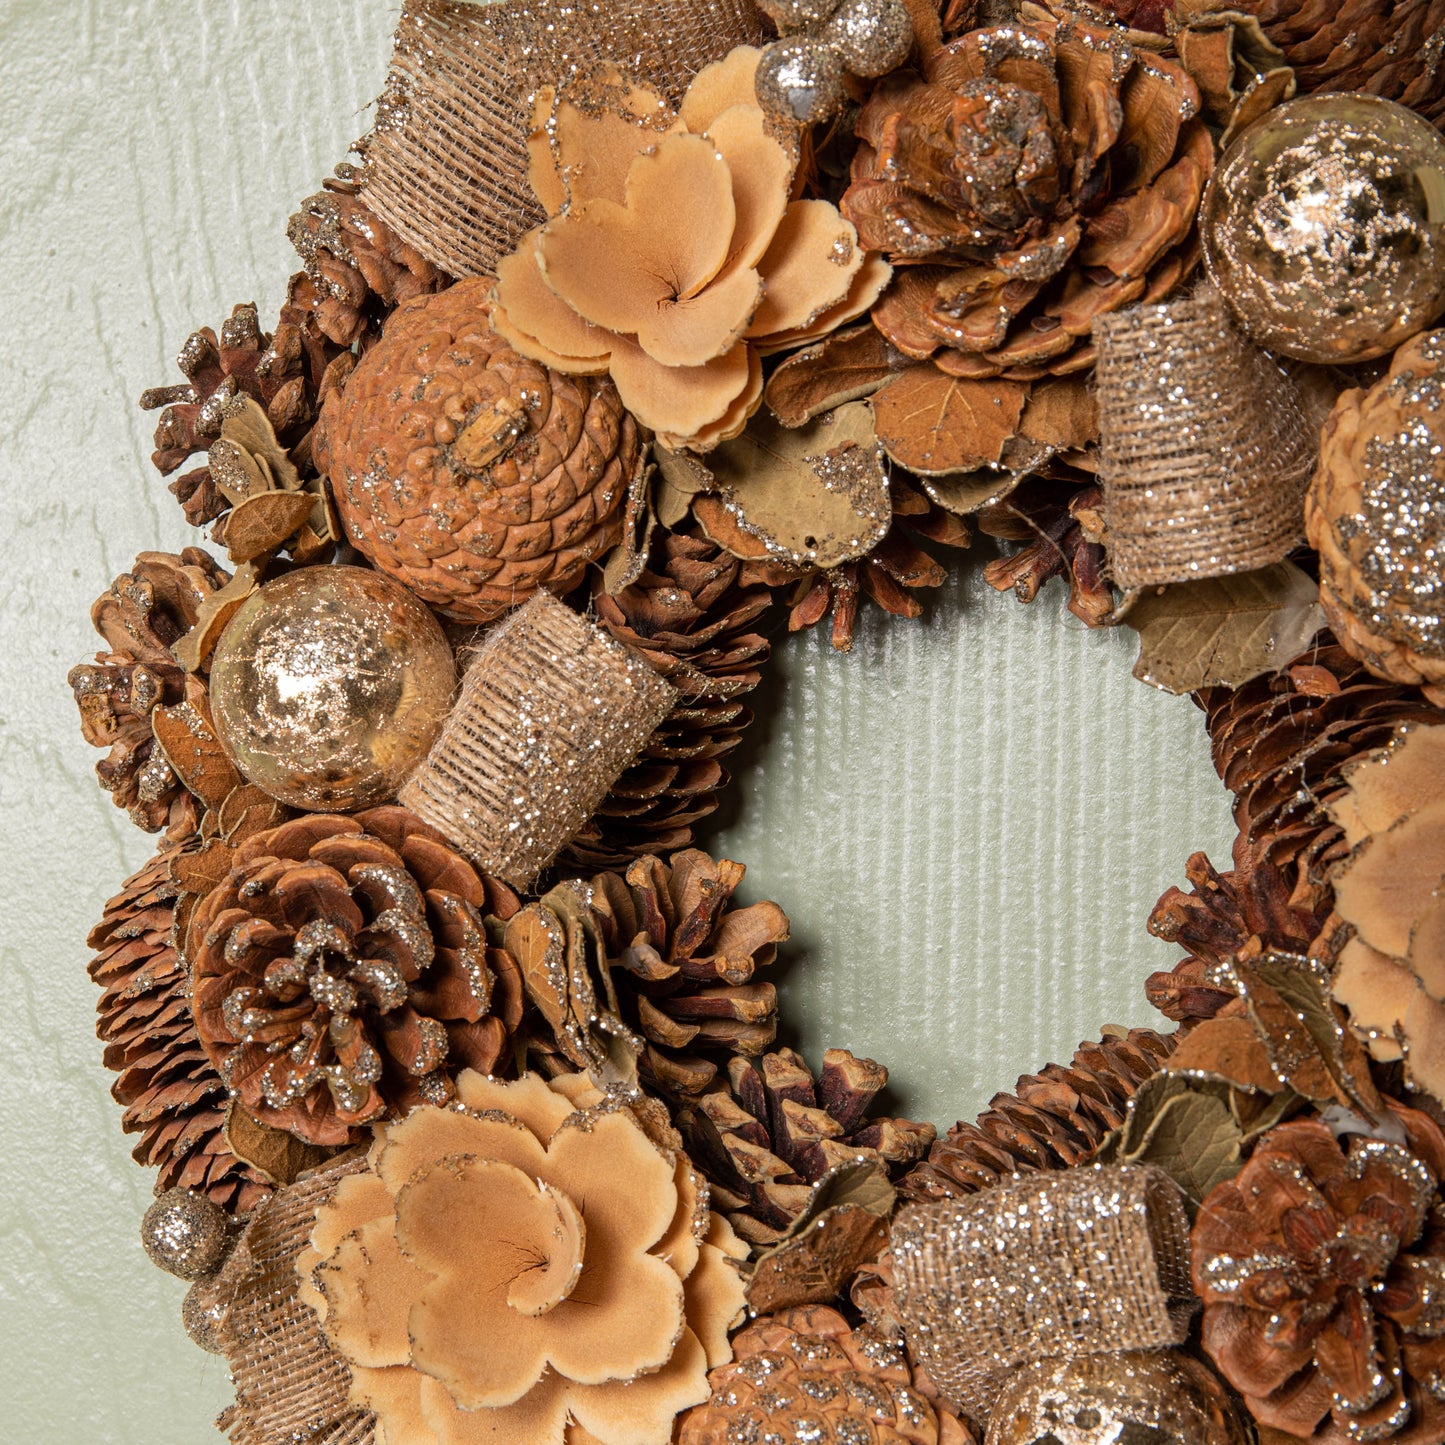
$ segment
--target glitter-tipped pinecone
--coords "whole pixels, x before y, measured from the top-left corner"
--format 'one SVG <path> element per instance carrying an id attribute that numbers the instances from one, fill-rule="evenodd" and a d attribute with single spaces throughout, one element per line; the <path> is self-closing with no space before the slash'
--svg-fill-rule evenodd
<path id="1" fill-rule="evenodd" d="M 734 1360 L 710 1372 L 711 1399 L 682 1415 L 679 1445 L 733 1445 L 742 1441 L 833 1441 L 843 1445 L 975 1445 L 978 1437 L 937 1395 L 929 1383 L 911 1366 L 903 1350 L 864 1325 L 854 1331 L 837 1311 L 820 1305 L 789 1310 L 756 1321 L 733 1340 Z"/>
<path id="2" fill-rule="evenodd" d="M 574 869 L 617 868 L 644 854 L 667 855 L 692 843 L 695 825 L 717 807 L 719 792 L 730 779 L 720 760 L 736 748 L 753 715 L 740 699 L 758 685 L 769 654 L 769 642 L 755 629 L 774 600 L 768 588 L 741 581 L 743 563 L 707 540 L 673 532 L 662 532 L 654 543 L 646 568 L 633 583 L 610 597 L 599 584 L 592 595 L 598 623 L 615 639 L 637 651 L 679 691 L 677 704 L 563 855 L 562 865 Z"/>
<path id="3" fill-rule="evenodd" d="M 620 540 L 626 494 L 640 462 L 640 433 L 609 379 L 563 375 L 517 354 L 490 326 L 489 278 L 473 278 L 399 306 L 342 391 L 328 399 L 319 429 L 316 456 L 331 480 L 342 521 L 351 540 L 371 561 L 449 617 L 468 623 L 494 620 L 540 587 L 561 595 L 581 582 L 585 568 Z"/>
<path id="4" fill-rule="evenodd" d="M 96 955 L 88 967 L 91 978 L 102 987 L 96 1032 L 105 1045 L 104 1065 L 118 1074 L 111 1093 L 124 1108 L 123 1130 L 142 1136 L 133 1153 L 138 1162 L 158 1169 L 157 1193 L 176 1187 L 198 1190 L 224 1209 L 241 1214 L 251 1210 L 271 1192 L 265 1180 L 231 1153 L 224 1136 L 228 1091 L 197 1038 L 188 997 L 188 975 L 172 939 L 178 891 L 169 876 L 176 849 L 162 850 L 113 897 L 86 941 Z"/>
<path id="5" fill-rule="evenodd" d="M 298 212 L 290 218 L 287 234 L 302 260 L 312 289 L 304 297 L 320 331 L 335 344 L 348 347 L 369 334 L 378 334 L 390 309 L 417 296 L 444 288 L 451 280 L 372 213 L 359 193 L 359 170 L 345 163 L 323 183 L 323 190 L 303 201 Z"/>
<path id="6" fill-rule="evenodd" d="M 1069 1065 L 1050 1064 L 1037 1073 L 1019 1078 L 1013 1094 L 998 1094 L 975 1123 L 958 1123 L 934 1144 L 927 1159 L 902 1179 L 900 1189 L 905 1198 L 919 1202 L 958 1197 L 989 1188 L 1012 1173 L 1069 1168 L 1087 1160 L 1108 1132 L 1122 1123 L 1129 1101 L 1174 1051 L 1174 1038 L 1140 1028 L 1080 1045 Z"/>
<path id="7" fill-rule="evenodd" d="M 825 1051 L 821 1070 L 815 1076 L 800 1055 L 786 1047 L 757 1059 L 734 1056 L 717 1086 L 680 1105 L 675 1119 L 692 1159 L 712 1183 L 714 1207 L 727 1214 L 737 1232 L 756 1246 L 774 1242 L 806 1206 L 814 1184 L 834 1165 L 863 1155 L 883 1160 L 894 1173 L 915 1165 L 935 1139 L 934 1127 L 905 1119 L 867 1116 L 870 1106 L 889 1080 L 885 1067 L 839 1048 Z"/>
<path id="8" fill-rule="evenodd" d="M 186 791 L 159 748 L 152 729 L 151 712 L 159 704 L 179 704 L 204 686 L 196 677 L 188 677 L 170 650 L 195 625 L 201 604 L 230 578 L 201 548 L 186 548 L 179 554 L 141 552 L 129 573 L 122 574 L 91 608 L 91 620 L 107 645 L 92 664 L 77 665 L 67 676 L 80 712 L 83 737 L 92 745 L 109 749 L 95 769 L 101 784 L 138 826 L 152 833 L 164 829 L 175 841 L 196 829 L 197 801 Z"/>
<path id="9" fill-rule="evenodd" d="M 445 1101 L 457 1071 L 506 1072 L 509 1041 L 522 1016 L 522 984 L 515 965 L 503 950 L 488 946 L 485 918 L 509 918 L 519 904 L 507 887 L 480 874 L 436 832 L 401 807 L 386 806 L 349 816 L 309 814 L 250 838 L 237 849 L 229 876 L 199 903 L 190 921 L 186 949 L 193 972 L 196 1025 L 205 1050 L 231 1089 L 255 1118 L 319 1146 L 345 1145 L 359 1137 L 362 1125 L 421 1103 Z"/>

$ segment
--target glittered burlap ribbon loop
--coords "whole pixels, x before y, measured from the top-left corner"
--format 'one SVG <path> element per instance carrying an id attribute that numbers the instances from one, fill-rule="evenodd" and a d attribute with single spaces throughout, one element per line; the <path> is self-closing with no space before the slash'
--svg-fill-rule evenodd
<path id="1" fill-rule="evenodd" d="M 588 3 L 550 3 L 546 0 L 507 0 L 491 5 L 459 0 L 406 0 L 388 80 L 378 104 L 375 131 L 360 145 L 366 157 L 364 192 L 369 208 L 420 254 L 456 277 L 490 273 L 526 231 L 545 217 L 526 181 L 530 99 L 540 87 L 607 60 L 675 100 L 699 70 L 740 44 L 760 44 L 765 32 L 751 0 L 592 0 Z"/>
<path id="2" fill-rule="evenodd" d="M 547 593 L 540 590 L 488 635 L 464 676 L 460 700 L 427 758 L 400 791 L 399 801 L 442 832 L 484 870 L 524 890 L 575 835 L 671 708 L 675 691 L 637 655 Z"/>
<path id="3" fill-rule="evenodd" d="M 1093 327 L 1098 353 L 1096 377 L 1101 433 L 1100 471 L 1113 579 L 1126 590 L 1240 572 L 1279 562 L 1303 540 L 1303 495 L 1318 454 L 1318 428 L 1311 426 L 1299 392 L 1277 363 L 1234 328 L 1215 289 L 1204 285 L 1188 296 L 1165 304 L 1140 306 L 1101 317 Z"/>
<path id="4" fill-rule="evenodd" d="M 986 1419 L 1008 1370 L 1042 1357 L 1168 1347 L 1183 1342 L 1194 1303 L 1189 1284 L 1188 1223 L 1176 1185 L 1153 1166 L 1094 1166 L 1021 1176 L 965 1199 L 915 1207 L 900 1213 L 892 1233 L 896 1302 L 909 1344 L 944 1394 L 969 1412 Z"/>

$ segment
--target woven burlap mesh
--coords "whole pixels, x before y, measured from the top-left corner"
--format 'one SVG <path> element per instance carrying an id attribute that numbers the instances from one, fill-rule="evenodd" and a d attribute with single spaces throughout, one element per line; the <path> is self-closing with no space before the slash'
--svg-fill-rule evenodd
<path id="1" fill-rule="evenodd" d="M 211 1298 L 225 1310 L 217 1334 L 236 1388 L 236 1403 L 219 1421 L 235 1445 L 370 1445 L 374 1438 L 374 1415 L 349 1401 L 351 1375 L 345 1363 L 328 1346 L 315 1313 L 299 1296 L 295 1264 L 314 1227 L 317 1209 L 329 1199 L 343 1176 L 365 1166 L 359 1157 L 344 1165 L 281 1189 L 258 1208 L 210 1290 Z"/>
<path id="2" fill-rule="evenodd" d="M 482 869 L 524 890 L 581 828 L 672 707 L 675 691 L 638 655 L 541 590 L 489 634 L 466 671 L 459 700 L 427 758 L 399 792 L 400 802 L 439 830 Z"/>
<path id="3" fill-rule="evenodd" d="M 1100 460 L 1109 561 L 1114 580 L 1126 589 L 1253 570 L 1281 560 L 1303 540 L 1303 496 L 1318 454 L 1318 427 L 1311 425 L 1299 391 L 1279 365 L 1232 326 L 1217 292 L 1206 284 L 1182 299 L 1115 312 L 1095 321 L 1096 379 L 1101 437 Z"/>
<path id="4" fill-rule="evenodd" d="M 1093 1166 L 1022 1176 L 967 1198 L 908 1208 L 896 1219 L 892 1234 L 896 1302 L 909 1344 L 944 1394 L 970 1414 L 986 1419 L 1009 1369 L 1042 1357 L 1164 1347 L 1183 1342 L 1193 1304 L 1189 1281 L 1188 1224 L 1176 1186 L 1153 1166 Z"/>
<path id="5" fill-rule="evenodd" d="M 373 212 L 422 255 L 455 276 L 489 274 L 526 231 L 544 218 L 526 179 L 530 99 L 539 88 L 607 60 L 675 100 L 698 71 L 739 44 L 758 44 L 766 35 L 752 0 L 592 0 L 588 3 L 547 3 L 543 0 L 503 0 L 496 4 L 463 3 L 459 0 L 406 0 L 373 133 L 359 144 L 365 158 L 364 196 Z"/>

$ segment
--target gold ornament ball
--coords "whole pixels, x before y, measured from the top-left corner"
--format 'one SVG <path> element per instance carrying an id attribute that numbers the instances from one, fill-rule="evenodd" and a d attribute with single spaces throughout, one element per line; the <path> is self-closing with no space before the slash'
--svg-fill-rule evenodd
<path id="1" fill-rule="evenodd" d="M 209 1353 L 220 1355 L 224 1353 L 220 1343 L 219 1332 L 227 1312 L 225 1307 L 217 1300 L 208 1280 L 199 1280 L 192 1284 L 183 1299 L 181 1307 L 181 1318 L 184 1329 L 193 1342 Z"/>
<path id="2" fill-rule="evenodd" d="M 842 65 L 854 75 L 870 78 L 879 76 L 902 65 L 912 48 L 914 35 L 911 17 L 902 0 L 844 0 L 842 5 L 820 31 L 818 38 L 837 49 Z"/>
<path id="3" fill-rule="evenodd" d="M 1226 151 L 1209 182 L 1201 210 L 1201 232 L 1208 272 L 1240 324 L 1265 348 L 1314 363 L 1341 364 L 1381 356 L 1430 323 L 1445 307 L 1445 136 L 1411 110 L 1359 92 L 1309 95 L 1273 109 L 1245 129 Z"/>
<path id="4" fill-rule="evenodd" d="M 755 88 L 758 101 L 765 114 L 784 125 L 809 124 L 826 119 L 841 107 L 845 98 L 843 62 L 834 48 L 808 37 L 773 42 L 765 48 L 756 73 Z"/>
<path id="5" fill-rule="evenodd" d="M 231 1223 L 225 1212 L 203 1195 L 183 1188 L 174 1188 L 160 1195 L 144 1214 L 141 1227 L 141 1242 L 148 1256 L 158 1267 L 179 1278 L 194 1281 L 212 1274 L 222 1263 L 231 1242 Z"/>
<path id="6" fill-rule="evenodd" d="M 1013 1373 L 990 1418 L 985 1445 L 1117 1445 L 1130 1440 L 1148 1441 L 1150 1445 L 1248 1445 L 1248 1436 L 1222 1382 L 1202 1363 L 1174 1350 L 1122 1352 L 1037 1361 Z"/>
<path id="7" fill-rule="evenodd" d="M 211 700 L 220 736 L 245 778 L 281 802 L 303 810 L 351 811 L 389 800 L 424 756 L 446 718 L 456 681 L 452 652 L 436 618 L 412 593 L 384 574 L 355 566 L 310 566 L 268 583 L 242 605 L 219 641 L 210 673 Z"/>

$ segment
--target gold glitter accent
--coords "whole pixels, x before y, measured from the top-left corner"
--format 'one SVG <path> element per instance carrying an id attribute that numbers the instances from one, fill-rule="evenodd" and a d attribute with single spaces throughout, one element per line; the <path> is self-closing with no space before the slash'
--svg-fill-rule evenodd
<path id="1" fill-rule="evenodd" d="M 1297 389 L 1278 364 L 1233 328 L 1216 290 L 1203 285 L 1191 295 L 1165 304 L 1134 307 L 1099 318 L 1094 328 L 1101 439 L 1100 469 L 1113 578 L 1126 589 L 1254 570 L 1281 560 L 1303 540 L 1303 497 L 1318 454 L 1318 439 Z"/>
<path id="2" fill-rule="evenodd" d="M 907 1209 L 896 1219 L 892 1233 L 896 1300 L 909 1345 L 942 1391 L 973 1414 L 986 1418 L 1009 1370 L 1045 1355 L 1166 1347 L 1183 1342 L 1194 1303 L 1189 1281 L 1188 1224 L 1177 1188 L 1163 1172 L 1151 1166 L 1088 1166 L 1018 1177 L 973 1197 Z"/>
<path id="3" fill-rule="evenodd" d="M 184 1188 L 174 1188 L 159 1196 L 146 1211 L 141 1225 L 141 1242 L 153 1264 L 181 1279 L 193 1281 L 213 1273 L 221 1264 L 231 1240 L 229 1216 L 206 1196 Z"/>
<path id="4" fill-rule="evenodd" d="M 674 691 L 643 659 L 545 592 L 538 592 L 489 634 L 465 675 L 461 698 L 427 759 L 400 791 L 400 802 L 437 828 L 483 870 L 525 889 L 585 822 L 673 705 Z"/>

